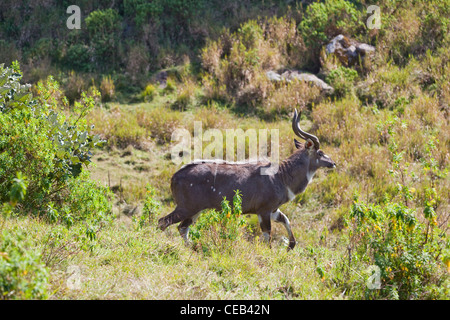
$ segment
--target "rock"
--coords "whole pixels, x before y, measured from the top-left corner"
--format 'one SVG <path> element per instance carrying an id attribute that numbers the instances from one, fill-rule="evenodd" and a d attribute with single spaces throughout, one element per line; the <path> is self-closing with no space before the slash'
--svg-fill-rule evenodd
<path id="1" fill-rule="evenodd" d="M 313 74 L 308 73 L 295 70 L 288 70 L 282 73 L 281 75 L 276 72 L 271 70 L 272 71 L 265 72 L 269 80 L 278 82 L 281 81 L 292 82 L 290 81 L 295 80 L 304 81 L 310 83 L 318 87 L 322 90 L 331 93 L 335 90 L 325 82 Z"/>
<path id="2" fill-rule="evenodd" d="M 326 46 L 326 54 L 334 54 L 343 65 L 348 67 L 353 65 L 357 63 L 360 56 L 362 60 L 368 55 L 373 53 L 375 51 L 375 47 L 364 43 L 360 43 L 341 34 L 332 39 Z"/>
<path id="3" fill-rule="evenodd" d="M 270 71 L 266 72 L 266 74 L 269 80 L 272 81 L 280 81 L 282 80 L 280 75 L 277 73 L 273 71 Z"/>
<path id="4" fill-rule="evenodd" d="M 360 43 L 358 47 L 357 45 L 357 49 L 359 53 L 364 55 L 373 53 L 374 51 L 375 53 L 375 47 L 364 43 Z"/>
<path id="5" fill-rule="evenodd" d="M 332 87 L 322 80 L 313 74 L 302 72 L 296 71 L 292 71 L 288 70 L 281 75 L 281 78 L 287 80 L 287 81 L 298 80 L 307 82 L 317 86 L 318 87 L 322 90 L 332 92 L 335 90 Z"/>

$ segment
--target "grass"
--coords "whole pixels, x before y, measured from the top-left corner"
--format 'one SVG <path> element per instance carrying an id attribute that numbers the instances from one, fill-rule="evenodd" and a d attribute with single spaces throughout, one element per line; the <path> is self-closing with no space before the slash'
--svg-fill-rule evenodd
<path id="1" fill-rule="evenodd" d="M 66 258 L 59 264 L 52 266 L 50 276 L 50 299 L 293 299 L 322 299 L 339 298 L 342 292 L 321 279 L 316 271 L 318 260 L 329 269 L 338 258 L 339 252 L 324 248 L 318 251 L 319 257 L 313 256 L 308 248 L 314 246 L 314 241 L 300 244 L 293 252 L 288 253 L 284 245 L 275 240 L 271 248 L 257 240 L 250 241 L 240 240 L 232 254 L 214 254 L 208 257 L 185 246 L 174 227 L 162 233 L 152 225 L 139 229 L 136 222 L 122 215 L 101 231 L 96 245 L 92 251 L 81 251 Z M 45 235 L 50 231 L 48 225 L 38 220 L 28 219 L 7 220 L 5 227 L 12 225 L 25 230 L 37 240 L 38 246 L 43 247 Z M 74 270 L 74 265 L 78 270 L 81 285 L 79 289 L 71 289 L 67 282 L 70 277 L 68 270 Z M 296 229 L 295 232 L 298 237 L 300 230 Z"/>
<path id="2" fill-rule="evenodd" d="M 179 168 L 170 161 L 170 140 L 163 137 L 179 126 L 183 126 L 193 133 L 193 122 L 202 120 L 203 130 L 210 128 L 280 129 L 280 158 L 286 158 L 294 150 L 289 119 L 264 122 L 254 117 L 241 117 L 215 105 L 204 106 L 181 112 L 159 107 L 154 102 L 134 105 L 117 105 L 106 112 L 120 112 L 130 118 L 128 125 L 136 124 L 146 132 L 146 148 L 141 142 L 136 149 L 131 143 L 127 148 L 113 147 L 97 152 L 93 159 L 96 165 L 92 172 L 92 177 L 110 185 L 118 197 L 115 209 L 118 219 L 102 231 L 99 241 L 93 252 L 75 255 L 70 263 L 80 266 L 83 277 L 81 297 L 89 299 L 103 298 L 108 299 L 345 299 L 364 296 L 367 265 L 360 263 L 352 264 L 353 272 L 345 263 L 348 259 L 348 241 L 343 235 L 343 217 L 348 213 L 355 191 L 366 201 L 381 201 L 387 194 L 396 195 L 395 183 L 387 170 L 391 165 L 389 144 L 394 135 L 400 150 L 408 150 L 405 160 L 413 164 L 409 168 L 413 174 L 407 180 L 415 183 L 417 193 L 426 194 L 428 180 L 421 171 L 420 162 L 425 160 L 426 137 L 439 136 L 439 148 L 433 149 L 433 156 L 443 169 L 449 165 L 444 153 L 448 122 L 444 121 L 436 98 L 422 97 L 414 99 L 403 112 L 387 109 L 379 109 L 363 104 L 353 96 L 336 101 L 326 100 L 314 106 L 308 118 L 301 121 L 304 130 L 314 130 L 322 143 L 322 148 L 339 164 L 336 171 L 319 171 L 305 192 L 280 208 L 290 219 L 298 245 L 288 254 L 283 239 L 287 233 L 281 225 L 273 224 L 273 242 L 271 248 L 259 241 L 260 231 L 254 216 L 250 219 L 256 230 L 249 240 L 239 240 L 231 253 L 216 253 L 206 256 L 198 251 L 185 247 L 174 226 L 162 233 L 156 229 L 154 219 L 138 228 L 139 214 L 130 217 L 124 214 L 125 203 L 141 207 L 148 184 L 156 189 L 156 197 L 162 201 L 161 216 L 170 212 L 174 206 L 169 189 L 170 176 Z M 446 225 L 448 202 L 444 198 L 436 207 L 438 223 Z M 444 194 L 449 182 L 438 178 L 434 182 L 439 194 Z M 71 293 L 57 289 L 54 298 L 70 298 Z M 442 129 L 424 137 L 423 132 L 430 125 Z M 420 212 L 420 199 L 424 196 L 418 194 L 416 206 Z M 398 124 L 403 122 L 407 124 L 403 129 Z"/>
<path id="3" fill-rule="evenodd" d="M 170 140 L 162 138 L 180 125 L 193 134 L 193 122 L 201 119 L 204 131 L 209 128 L 276 129 L 280 130 L 280 157 L 285 158 L 294 151 L 293 136 L 289 118 L 266 122 L 251 116 L 242 117 L 214 104 L 181 112 L 158 106 L 158 102 L 125 105 L 113 104 L 107 109 L 96 109 L 90 120 L 95 125 L 98 133 L 115 137 L 105 149 L 96 151 L 92 158 L 91 177 L 110 187 L 116 195 L 112 212 L 117 217 L 97 232 L 97 240 L 88 248 L 81 248 L 76 241 L 70 241 L 71 230 L 60 226 L 53 227 L 38 219 L 30 218 L 8 218 L 4 223 L 4 228 L 20 228 L 35 239 L 37 250 L 43 252 L 48 245 L 47 237 L 58 230 L 66 235 L 65 242 L 56 245 L 53 251 L 60 262 L 47 265 L 50 270 L 49 285 L 50 299 L 351 299 L 364 297 L 367 265 L 359 261 L 348 266 L 348 240 L 344 221 L 356 192 L 367 202 L 380 201 L 388 194 L 396 196 L 396 180 L 387 173 L 391 163 L 389 144 L 394 137 L 399 148 L 406 151 L 405 160 L 412 164 L 408 168 L 413 174 L 405 178 L 405 184 L 414 183 L 418 200 L 412 204 L 420 215 L 430 176 L 423 174 L 420 163 L 427 160 L 426 138 L 438 137 L 437 148 L 429 150 L 441 169 L 448 167 L 445 144 L 448 139 L 448 121 L 443 120 L 436 98 L 421 97 L 412 101 L 403 113 L 387 109 L 375 110 L 352 97 L 336 101 L 324 101 L 317 105 L 300 122 L 305 130 L 315 132 L 321 141 L 322 149 L 336 161 L 338 168 L 334 171 L 319 170 L 304 193 L 280 208 L 289 218 L 298 243 L 293 251 L 287 253 L 284 239 L 287 235 L 283 227 L 273 223 L 273 240 L 271 248 L 260 241 L 260 232 L 255 215 L 248 219 L 256 232 L 234 244 L 231 252 L 214 252 L 209 255 L 185 246 L 174 225 L 162 233 L 156 227 L 156 221 L 160 216 L 168 214 L 174 207 L 170 191 L 170 177 L 178 168 L 170 159 Z M 159 214 L 143 224 L 139 223 L 148 184 L 156 190 L 156 197 L 162 204 Z M 435 207 L 438 224 L 445 227 L 448 216 L 448 199 L 442 196 Z M 79 270 L 81 288 L 75 290 L 68 287 L 68 280 L 74 267 Z M 443 196 L 449 189 L 448 179 L 432 178 L 438 194 Z M 119 135 L 134 131 L 145 133 L 129 140 Z M 441 130 L 429 131 L 424 128 L 431 125 Z M 119 123 L 121 131 L 114 130 Z M 407 125 L 399 126 L 404 121 Z"/>
<path id="4" fill-rule="evenodd" d="M 319 49 L 307 44 L 293 17 L 248 20 L 235 30 L 216 30 L 217 39 L 209 39 L 201 53 L 202 70 L 192 71 L 190 61 L 167 69 L 169 77 L 165 88 L 149 83 L 141 93 L 136 90 L 134 104 L 106 103 L 89 113 L 88 122 L 95 126 L 94 132 L 108 140 L 108 145 L 92 157 L 91 177 L 110 187 L 115 194 L 113 213 L 115 218 L 95 230 L 96 238 L 80 244 L 78 225 L 67 228 L 62 225 L 52 225 L 37 217 L 1 217 L 0 230 L 22 230 L 29 236 L 50 272 L 48 293 L 50 299 L 360 299 L 378 297 L 366 288 L 367 270 L 370 260 L 379 258 L 375 249 L 366 250 L 373 239 L 365 240 L 367 246 L 356 248 L 362 238 L 389 234 L 393 220 L 374 220 L 363 227 L 388 227 L 383 234 L 355 228 L 358 221 L 349 219 L 349 213 L 355 208 L 356 200 L 364 202 L 360 207 L 383 213 L 386 203 L 402 204 L 417 219 L 416 242 L 426 232 L 425 244 L 431 236 L 440 252 L 427 252 L 419 245 L 415 256 L 433 256 L 428 279 L 420 279 L 422 274 L 411 272 L 418 290 L 404 297 L 419 299 L 448 299 L 450 255 L 448 250 L 450 170 L 449 154 L 450 128 L 448 113 L 450 98 L 448 75 L 450 69 L 447 24 L 434 24 L 444 18 L 445 10 L 436 10 L 420 2 L 413 8 L 408 4 L 389 4 L 383 15 L 383 29 L 351 35 L 357 39 L 377 46 L 374 56 L 362 70 L 342 68 L 330 57 L 324 57 L 323 75 L 340 91 L 329 98 L 303 83 L 273 84 L 264 76 L 267 70 L 297 69 L 315 65 L 309 49 Z M 225 129 L 279 129 L 280 159 L 289 156 L 295 149 L 289 115 L 295 107 L 302 110 L 301 128 L 318 136 L 322 149 L 338 164 L 335 171 L 320 170 L 304 193 L 280 208 L 289 218 L 298 243 L 294 250 L 286 252 L 286 230 L 273 222 L 271 247 L 260 241 L 261 233 L 255 216 L 246 217 L 254 231 L 233 243 L 229 250 L 204 252 L 198 248 L 186 247 L 174 226 L 162 232 L 155 227 L 157 219 L 169 213 L 175 206 L 170 191 L 170 178 L 178 168 L 170 159 L 172 132 L 182 127 L 193 135 L 195 121 L 201 121 L 203 130 L 220 129 L 225 138 Z M 383 270 L 384 288 L 393 292 L 380 298 L 395 299 L 400 291 L 395 286 L 410 280 L 389 278 L 389 271 L 399 277 L 405 270 Z M 89 84 L 72 72 L 64 85 L 71 101 L 77 99 L 81 90 Z M 152 195 L 161 207 L 147 220 L 141 219 L 148 194 L 148 187 L 155 191 Z M 322 16 L 322 3 L 313 6 L 302 16 L 304 29 Z M 359 25 L 340 26 L 333 22 L 320 32 L 330 38 L 332 32 L 356 30 Z M 122 82 L 104 82 L 104 89 L 120 98 Z M 385 246 L 385 266 L 394 266 L 392 258 L 398 249 Z M 74 290 L 70 285 L 74 269 L 81 286 Z M 397 239 L 386 237 L 377 241 L 396 244 Z M 413 253 L 398 258 L 414 257 Z M 324 13 L 335 15 L 342 11 Z"/>

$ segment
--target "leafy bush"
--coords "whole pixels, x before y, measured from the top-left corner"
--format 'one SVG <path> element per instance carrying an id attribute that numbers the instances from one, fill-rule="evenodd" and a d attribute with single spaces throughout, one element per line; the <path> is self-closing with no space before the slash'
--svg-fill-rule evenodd
<path id="1" fill-rule="evenodd" d="M 80 43 L 76 43 L 69 46 L 66 53 L 64 57 L 64 64 L 72 69 L 78 71 L 85 72 L 89 71 L 90 67 L 89 63 L 90 61 L 90 57 L 89 46 Z"/>
<path id="2" fill-rule="evenodd" d="M 141 93 L 140 96 L 145 102 L 149 102 L 153 100 L 154 97 L 158 94 L 157 89 L 153 84 L 148 84 L 145 88 Z"/>
<path id="3" fill-rule="evenodd" d="M 19 80 L 21 76 L 17 66 L 10 69 L 0 67 L 0 82 L 1 86 L 0 93 L 0 199 L 3 203 L 7 199 L 13 177 L 19 172 L 28 177 L 29 189 L 28 195 L 32 198 L 41 198 L 50 190 L 52 172 L 56 171 L 54 160 L 56 148 L 48 138 L 47 133 L 48 124 L 41 113 L 41 117 L 35 117 L 32 108 L 36 106 L 31 100 L 31 94 L 28 90 L 29 86 L 20 85 Z M 36 107 L 36 114 L 41 111 Z"/>
<path id="4" fill-rule="evenodd" d="M 94 49 L 94 57 L 97 63 L 100 67 L 104 67 L 110 65 L 114 66 L 118 62 L 117 57 L 119 33 L 121 26 L 119 15 L 115 9 L 109 8 L 110 9 L 92 11 L 85 20 L 87 30 L 89 34 L 91 45 Z"/>
<path id="5" fill-rule="evenodd" d="M 47 299 L 47 286 L 49 274 L 47 269 L 41 261 L 39 253 L 30 247 L 30 243 L 26 236 L 19 230 L 4 230 L 1 235 L 0 240 L 0 300 L 9 299 Z"/>
<path id="6" fill-rule="evenodd" d="M 439 215 L 438 210 L 442 201 L 436 189 L 437 180 L 446 178 L 449 170 L 436 164 L 433 153 L 435 146 L 433 137 L 427 136 L 428 142 L 420 161 L 424 173 L 432 171 L 432 177 L 425 173 L 420 180 L 410 164 L 406 159 L 406 152 L 399 147 L 400 132 L 407 126 L 396 117 L 386 119 L 385 124 L 378 124 L 381 132 L 387 131 L 389 138 L 388 147 L 390 162 L 387 168 L 390 178 L 382 200 L 379 204 L 367 204 L 361 201 L 355 196 L 347 220 L 350 227 L 348 232 L 350 248 L 354 250 L 353 262 L 379 267 L 380 290 L 365 290 L 365 298 L 417 299 L 430 298 L 441 298 L 448 295 L 448 288 L 445 283 L 448 279 L 445 266 L 449 262 L 450 244 L 446 231 L 438 226 L 438 220 L 446 217 Z"/>
<path id="7" fill-rule="evenodd" d="M 363 262 L 369 265 L 376 265 L 380 270 L 381 290 L 366 290 L 366 297 L 376 298 L 407 299 L 438 298 L 448 296 L 449 292 L 439 292 L 441 289 L 445 291 L 445 287 L 441 287 L 445 280 L 447 271 L 443 269 L 444 264 L 441 258 L 446 257 L 445 250 L 448 252 L 450 244 L 446 239 L 443 231 L 436 227 L 436 220 L 431 210 L 425 209 L 425 220 L 421 221 L 414 210 L 396 202 L 388 202 L 382 205 L 374 205 L 362 203 L 356 199 L 350 211 L 349 217 L 351 227 L 349 231 L 350 244 L 355 251 L 353 255 L 355 261 Z"/>
<path id="8" fill-rule="evenodd" d="M 242 199 L 239 190 L 236 190 L 231 207 L 229 201 L 224 198 L 222 202 L 222 208 L 220 211 L 214 210 L 210 210 L 201 214 L 201 215 L 189 232 L 189 235 L 193 242 L 194 246 L 200 248 L 205 254 L 209 254 L 213 251 L 222 252 L 231 252 L 234 243 L 239 239 L 244 237 L 247 226 L 246 220 L 242 215 L 242 208 L 241 210 Z"/>
<path id="9" fill-rule="evenodd" d="M 102 143 L 98 137 L 89 133 L 84 116 L 94 105 L 94 97 L 82 93 L 82 101 L 75 104 L 74 108 L 75 116 L 67 116 L 60 111 L 61 94 L 57 82 L 50 77 L 46 83 L 40 82 L 37 87 L 37 96 L 34 101 L 28 86 L 19 84 L 21 76 L 19 66 L 15 63 L 12 68 L 0 68 L 0 198 L 3 202 L 7 199 L 13 178 L 18 171 L 27 177 L 28 189 L 26 196 L 22 203 L 26 209 L 38 212 L 45 209 L 52 201 L 56 193 L 66 188 L 68 179 L 78 177 L 82 170 L 82 164 L 89 165 L 92 149 Z"/>
<path id="10" fill-rule="evenodd" d="M 355 90 L 354 89 L 354 81 L 358 78 L 358 74 L 356 70 L 342 66 L 341 66 L 336 69 L 330 71 L 326 78 L 326 82 L 330 84 L 334 89 L 334 94 L 339 97 L 342 97 L 348 94 L 354 94 Z"/>
<path id="11" fill-rule="evenodd" d="M 47 211 L 47 214 L 53 214 L 52 219 L 63 222 L 69 227 L 75 223 L 82 222 L 91 226 L 97 226 L 109 219 L 112 208 L 111 200 L 113 199 L 113 194 L 109 188 L 96 181 L 90 180 L 90 175 L 88 171 L 83 171 L 80 176 L 76 178 L 72 178 L 67 181 L 67 189 L 60 192 L 62 193 L 55 197 L 55 202 L 61 202 L 60 208 L 58 211 L 55 209 Z"/>
<path id="12" fill-rule="evenodd" d="M 351 35 L 357 34 L 357 30 L 363 27 L 363 20 L 360 13 L 351 2 L 343 0 L 325 0 L 327 1 L 313 3 L 307 7 L 304 17 L 300 23 L 299 28 L 303 36 L 306 45 L 313 50 L 315 56 L 318 56 L 321 48 L 330 39 L 338 34 Z"/>

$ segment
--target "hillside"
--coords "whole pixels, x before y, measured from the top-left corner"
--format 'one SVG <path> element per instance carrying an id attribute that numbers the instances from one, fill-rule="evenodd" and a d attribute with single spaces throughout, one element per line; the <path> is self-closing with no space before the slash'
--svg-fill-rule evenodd
<path id="1" fill-rule="evenodd" d="M 373 14 L 367 11 L 368 1 L 233 1 L 179 0 L 161 1 L 128 0 L 120 1 L 34 1 L 7 1 L 0 3 L 0 100 L 0 290 L 4 299 L 449 299 L 450 246 L 449 235 L 450 200 L 450 117 L 450 1 L 376 1 L 381 13 L 378 28 L 368 28 Z M 156 221 L 176 208 L 170 189 L 170 178 L 182 165 L 174 160 L 174 133 L 181 129 L 193 139 L 200 126 L 203 133 L 218 134 L 223 143 L 213 153 L 238 156 L 238 150 L 228 150 L 226 142 L 232 129 L 255 133 L 256 140 L 277 137 L 280 161 L 296 151 L 291 122 L 294 108 L 301 112 L 300 127 L 318 137 L 321 149 L 337 163 L 337 169 L 319 169 L 306 190 L 280 208 L 289 218 L 298 246 L 288 252 L 285 227 L 273 222 L 271 246 L 264 242 L 256 215 L 241 215 L 239 209 L 224 202 L 221 211 L 205 211 L 191 229 L 191 244 L 186 246 L 174 225 L 161 232 Z M 73 3 L 81 8 L 81 29 L 68 29 L 66 8 Z M 204 134 L 200 155 L 211 155 L 212 145 Z M 254 143 L 249 136 L 244 139 L 245 157 L 250 159 Z M 187 162 L 195 159 L 196 147 L 192 139 L 186 154 Z M 276 151 L 271 144 L 269 157 Z"/>

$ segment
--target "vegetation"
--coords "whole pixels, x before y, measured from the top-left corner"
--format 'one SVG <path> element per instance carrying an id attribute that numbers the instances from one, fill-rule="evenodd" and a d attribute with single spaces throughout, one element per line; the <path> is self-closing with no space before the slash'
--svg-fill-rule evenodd
<path id="1" fill-rule="evenodd" d="M 282 1 L 142 1 L 78 1 L 82 15 L 81 30 L 65 29 L 67 1 L 47 1 L 35 6 L 25 1 L 3 1 L 0 8 L 0 118 L 0 299 L 442 299 L 448 299 L 450 287 L 449 193 L 450 105 L 450 1 L 377 1 L 382 12 L 380 29 L 367 29 L 366 1 L 322 1 L 318 2 Z M 202 129 L 220 129 L 226 142 L 226 129 L 279 129 L 280 159 L 289 156 L 295 149 L 289 117 L 294 107 L 302 111 L 301 126 L 319 137 L 321 148 L 337 162 L 337 170 L 318 172 L 305 192 L 280 208 L 289 218 L 298 244 L 291 252 L 286 250 L 285 229 L 273 222 L 271 247 L 261 241 L 257 217 L 240 213 L 240 193 L 222 202 L 222 210 L 204 212 L 190 229 L 191 245 L 186 246 L 174 226 L 161 233 L 156 221 L 175 207 L 170 190 L 170 177 L 180 168 L 171 161 L 172 132 L 182 128 L 194 135 L 194 121 L 202 121 Z M 352 66 L 342 64 L 336 56 L 326 53 L 324 46 L 338 34 L 374 46 L 376 51 Z M 266 72 L 282 73 L 294 70 L 310 71 L 335 89 L 331 94 L 303 81 L 270 81 Z"/>

